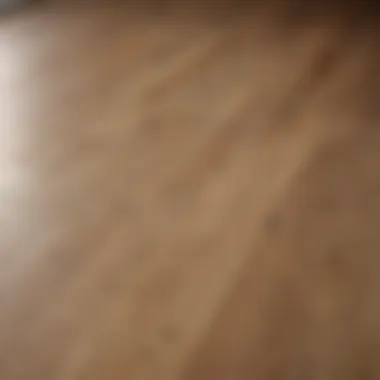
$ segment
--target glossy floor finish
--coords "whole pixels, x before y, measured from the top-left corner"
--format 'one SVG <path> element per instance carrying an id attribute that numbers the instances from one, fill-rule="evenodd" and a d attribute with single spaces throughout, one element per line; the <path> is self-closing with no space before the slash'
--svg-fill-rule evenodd
<path id="1" fill-rule="evenodd" d="M 375 28 L 337 16 L 334 8 L 325 14 L 300 14 L 285 2 L 266 2 L 253 6 L 207 3 L 207 7 L 191 6 L 164 9 L 156 4 L 134 7 L 115 1 L 55 1 L 0 18 L 0 380 L 214 380 L 321 380 L 376 379 L 380 378 L 379 227 L 380 217 L 379 40 Z"/>

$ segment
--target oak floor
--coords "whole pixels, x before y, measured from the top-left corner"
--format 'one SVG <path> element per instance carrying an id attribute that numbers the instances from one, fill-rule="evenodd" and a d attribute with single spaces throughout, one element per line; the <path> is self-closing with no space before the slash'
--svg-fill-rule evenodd
<path id="1" fill-rule="evenodd" d="M 0 17 L 0 380 L 375 380 L 380 378 L 380 130 L 380 48 L 376 23 L 344 13 L 334 1 L 324 8 L 274 0 L 252 4 L 224 0 L 166 2 L 78 1 L 53 1 Z"/>

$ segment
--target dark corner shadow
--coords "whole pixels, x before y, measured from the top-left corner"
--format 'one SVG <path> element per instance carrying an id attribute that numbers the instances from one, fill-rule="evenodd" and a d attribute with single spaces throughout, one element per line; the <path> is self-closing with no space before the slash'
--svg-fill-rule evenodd
<path id="1" fill-rule="evenodd" d="M 92 2 L 101 3 L 107 7 L 115 7 L 137 17 L 148 18 L 153 22 L 164 22 L 170 17 L 173 21 L 173 16 L 178 17 L 178 22 L 205 23 L 248 22 L 262 13 L 263 9 L 266 16 L 273 12 L 274 18 L 285 27 L 306 26 L 310 23 L 342 23 L 348 25 L 356 25 L 376 27 L 380 25 L 380 0 L 375 0 L 76 0 L 88 4 Z"/>
<path id="2" fill-rule="evenodd" d="M 143 20 L 159 24 L 163 23 L 220 24 L 235 24 L 240 22 L 249 23 L 258 17 L 265 17 L 277 27 L 285 29 L 304 27 L 314 23 L 325 24 L 344 24 L 349 27 L 353 25 L 370 26 L 374 29 L 380 29 L 380 0 L 14 0 L 21 2 L 20 6 L 11 7 L 0 12 L 0 17 L 45 7 L 45 5 L 52 5 L 57 12 L 63 11 L 85 10 L 92 6 L 100 9 L 117 11 L 122 16 L 126 18 L 126 22 L 131 22 Z"/>

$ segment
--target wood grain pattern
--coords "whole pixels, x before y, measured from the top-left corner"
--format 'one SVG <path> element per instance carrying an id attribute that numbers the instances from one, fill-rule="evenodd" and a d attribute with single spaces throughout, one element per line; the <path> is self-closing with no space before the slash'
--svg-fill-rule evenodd
<path id="1" fill-rule="evenodd" d="M 0 21 L 0 372 L 1 380 L 61 380 L 302 379 L 376 379 L 380 376 L 378 251 L 380 138 L 378 126 L 379 116 L 378 39 L 376 29 L 331 7 L 324 12 L 304 8 L 300 2 L 263 2 L 253 5 L 220 2 L 163 4 L 108 1 L 57 1 L 33 6 L 20 13 L 4 16 Z"/>

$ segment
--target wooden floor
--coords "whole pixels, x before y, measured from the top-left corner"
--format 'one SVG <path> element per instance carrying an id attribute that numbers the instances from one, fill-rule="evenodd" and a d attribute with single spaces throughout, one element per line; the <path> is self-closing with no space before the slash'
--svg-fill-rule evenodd
<path id="1" fill-rule="evenodd" d="M 0 16 L 0 380 L 371 380 L 380 379 L 380 111 L 379 40 L 376 27 L 361 18 L 352 19 L 329 2 L 331 7 L 302 9 L 302 4 L 283 1 L 232 4 L 225 0 L 161 6 L 121 1 L 55 1 L 37 4 L 19 13 Z"/>

